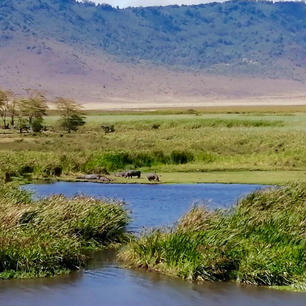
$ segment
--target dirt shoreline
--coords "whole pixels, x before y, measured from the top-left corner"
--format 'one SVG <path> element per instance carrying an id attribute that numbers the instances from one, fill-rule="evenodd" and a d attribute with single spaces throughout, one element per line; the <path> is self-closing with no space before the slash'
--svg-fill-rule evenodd
<path id="1" fill-rule="evenodd" d="M 278 185 L 284 185 L 291 181 L 300 181 L 304 180 L 305 174 L 305 170 L 289 170 L 271 171 L 265 170 L 257 171 L 239 170 L 233 171 L 225 170 L 223 171 L 191 172 L 162 172 L 158 173 L 161 179 L 160 183 L 154 182 L 149 182 L 144 175 L 147 172 L 143 172 L 143 176 L 139 179 L 135 178 L 129 179 L 119 178 L 112 175 L 108 175 L 106 176 L 112 180 L 107 182 L 98 180 L 84 179 L 78 179 L 76 175 L 67 175 L 57 178 L 41 178 L 37 177 L 26 183 L 44 183 L 67 182 L 86 182 L 102 184 L 179 184 L 199 184 L 204 183 L 213 184 L 217 183 L 226 184 L 245 184 Z"/>

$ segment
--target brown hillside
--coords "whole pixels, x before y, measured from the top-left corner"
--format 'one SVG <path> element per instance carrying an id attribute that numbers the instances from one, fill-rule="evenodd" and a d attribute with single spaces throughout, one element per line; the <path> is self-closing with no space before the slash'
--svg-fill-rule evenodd
<path id="1" fill-rule="evenodd" d="M 64 96 L 71 97 L 84 104 L 89 108 L 100 109 L 138 108 L 177 107 L 190 107 L 212 105 L 265 105 L 269 104 L 290 105 L 306 104 L 305 82 L 292 80 L 251 77 L 236 77 L 220 76 L 206 73 L 174 70 L 144 62 L 139 64 L 121 62 L 115 58 L 100 51 L 80 50 L 59 42 L 48 40 L 31 41 L 20 38 L 12 41 L 0 49 L 0 87 L 14 90 L 21 94 L 23 88 L 36 88 L 45 90 L 49 97 Z"/>

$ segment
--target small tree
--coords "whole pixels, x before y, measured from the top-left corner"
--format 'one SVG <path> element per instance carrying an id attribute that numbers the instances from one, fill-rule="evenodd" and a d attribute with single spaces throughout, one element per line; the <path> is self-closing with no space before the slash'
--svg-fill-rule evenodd
<path id="1" fill-rule="evenodd" d="M 4 129 L 8 128 L 7 119 L 8 114 L 9 110 L 9 100 L 10 92 L 2 90 L 0 90 L 0 115 L 2 120 L 3 126 Z"/>
<path id="2" fill-rule="evenodd" d="M 38 91 L 34 90 L 28 90 L 28 98 L 20 100 L 19 103 L 19 108 L 21 116 L 26 117 L 30 126 L 32 127 L 32 122 L 34 119 L 38 119 L 42 120 L 44 115 L 45 117 L 47 114 L 48 107 L 46 98 L 44 94 Z"/>
<path id="3" fill-rule="evenodd" d="M 15 117 L 18 115 L 17 106 L 18 103 L 16 99 L 14 98 L 9 104 L 8 114 L 10 118 L 10 124 L 13 128 L 15 125 Z"/>
<path id="4" fill-rule="evenodd" d="M 71 131 L 77 131 L 79 127 L 84 125 L 85 123 L 85 117 L 81 110 L 81 106 L 78 104 L 73 100 L 60 97 L 56 99 L 56 102 L 57 108 L 60 113 L 61 118 L 60 121 L 60 126 L 64 129 L 69 133 L 71 133 Z"/>

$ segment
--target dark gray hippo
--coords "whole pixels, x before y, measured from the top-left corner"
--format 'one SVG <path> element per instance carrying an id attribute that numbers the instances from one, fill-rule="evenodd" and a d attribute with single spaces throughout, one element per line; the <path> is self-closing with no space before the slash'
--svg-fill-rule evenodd
<path id="1" fill-rule="evenodd" d="M 136 177 L 139 178 L 141 177 L 141 171 L 137 170 L 130 170 L 125 173 L 125 177 L 130 178 Z"/>
<path id="2" fill-rule="evenodd" d="M 150 181 L 155 181 L 159 182 L 160 180 L 159 176 L 155 173 L 150 173 L 146 175 L 147 179 Z"/>

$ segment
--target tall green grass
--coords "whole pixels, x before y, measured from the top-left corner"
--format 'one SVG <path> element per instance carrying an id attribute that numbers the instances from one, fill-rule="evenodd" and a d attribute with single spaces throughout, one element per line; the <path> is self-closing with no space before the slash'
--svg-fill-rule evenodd
<path id="1" fill-rule="evenodd" d="M 196 158 L 192 152 L 185 150 L 178 151 L 174 150 L 167 153 L 163 151 L 148 151 L 138 152 L 134 151 L 104 152 L 63 153 L 61 154 L 41 152 L 0 152 L 0 179 L 9 181 L 15 179 L 21 179 L 26 181 L 30 181 L 34 178 L 44 178 L 59 177 L 63 174 L 68 174 L 81 172 L 92 173 L 104 173 L 121 169 L 131 168 L 150 167 L 154 165 L 180 165 L 189 163 Z M 210 156 L 202 154 L 200 158 L 204 159 Z"/>
<path id="2" fill-rule="evenodd" d="M 103 168 L 109 171 L 120 169 L 124 169 L 127 167 L 137 168 L 144 167 L 151 167 L 152 165 L 165 164 L 185 164 L 194 160 L 194 155 L 192 152 L 181 150 L 183 151 L 173 151 L 167 154 L 162 151 L 156 151 L 150 152 L 146 151 L 142 152 L 111 152 L 102 154 L 100 153 L 93 154 L 86 164 L 84 166 L 84 170 L 88 172 L 92 171 L 98 168 Z"/>
<path id="3" fill-rule="evenodd" d="M 306 290 L 306 200 L 304 183 L 297 183 L 284 187 L 267 189 L 269 190 L 255 192 L 243 199 L 231 211 L 209 211 L 203 207 L 195 207 L 181 219 L 172 230 L 156 230 L 143 236 L 128 244 L 126 248 L 121 251 L 119 258 L 129 266 L 150 269 L 192 280 L 234 280 L 247 284 L 271 286 L 290 286 L 301 289 Z"/>
<path id="4" fill-rule="evenodd" d="M 62 196 L 56 196 L 37 201 L 32 201 L 30 196 L 27 192 L 19 190 L 15 187 L 6 184 L 0 188 L 0 278 L 4 279 L 9 278 L 35 277 L 50 276 L 78 269 L 86 263 L 88 251 L 98 249 L 107 244 L 125 242 L 127 238 L 125 228 L 129 220 L 127 213 L 121 204 L 101 201 L 85 197 L 66 198 Z"/>

